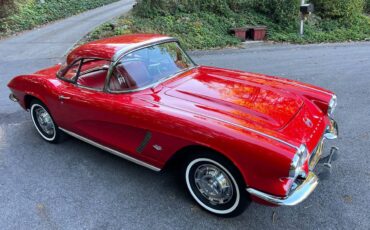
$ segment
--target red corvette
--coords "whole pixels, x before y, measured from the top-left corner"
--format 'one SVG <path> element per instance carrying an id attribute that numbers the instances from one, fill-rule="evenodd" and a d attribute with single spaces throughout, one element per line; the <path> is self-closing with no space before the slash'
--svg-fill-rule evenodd
<path id="1" fill-rule="evenodd" d="M 317 163 L 323 156 L 323 139 L 336 139 L 338 132 L 337 123 L 331 118 L 337 103 L 335 94 L 327 90 L 300 82 L 253 73 L 196 65 L 182 49 L 176 39 L 160 35 L 146 34 L 137 34 L 114 37 L 85 44 L 73 50 L 67 57 L 64 63 L 30 74 L 15 77 L 8 85 L 11 90 L 10 99 L 18 103 L 26 110 L 30 112 L 35 128 L 42 138 L 49 142 L 57 143 L 61 134 L 65 133 L 116 155 L 153 170 L 158 171 L 175 162 L 183 165 L 182 176 L 192 197 L 202 207 L 212 213 L 223 216 L 236 216 L 245 209 L 252 199 L 266 204 L 291 206 L 303 202 L 314 190 L 318 183 Z M 326 164 L 328 168 L 337 148 L 332 147 Z"/>

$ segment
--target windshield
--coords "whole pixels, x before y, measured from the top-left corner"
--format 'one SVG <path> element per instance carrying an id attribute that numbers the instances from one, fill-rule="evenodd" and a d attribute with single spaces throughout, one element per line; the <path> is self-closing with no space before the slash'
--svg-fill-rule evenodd
<path id="1" fill-rule="evenodd" d="M 111 78 L 110 89 L 116 91 L 121 91 L 142 88 L 155 84 L 168 78 L 176 74 L 184 71 L 195 66 L 191 60 L 176 42 L 168 42 L 147 47 L 130 53 L 126 55 L 116 64 L 115 69 Z"/>

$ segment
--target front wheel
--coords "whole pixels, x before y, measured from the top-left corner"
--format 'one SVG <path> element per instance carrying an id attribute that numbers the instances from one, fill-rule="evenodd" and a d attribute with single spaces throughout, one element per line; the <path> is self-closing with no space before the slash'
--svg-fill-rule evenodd
<path id="1" fill-rule="evenodd" d="M 210 212 L 219 216 L 230 217 L 236 216 L 242 213 L 250 202 L 249 198 L 245 191 L 243 180 L 240 175 L 235 166 L 225 159 L 215 154 L 208 153 L 188 159 L 184 168 L 185 179 L 188 190 L 193 198 L 201 207 Z"/>
<path id="2" fill-rule="evenodd" d="M 33 100 L 31 103 L 30 108 L 30 112 L 32 120 L 36 129 L 42 138 L 47 141 L 53 143 L 57 143 L 59 140 L 61 134 L 50 113 L 46 106 L 40 101 L 38 100 Z"/>

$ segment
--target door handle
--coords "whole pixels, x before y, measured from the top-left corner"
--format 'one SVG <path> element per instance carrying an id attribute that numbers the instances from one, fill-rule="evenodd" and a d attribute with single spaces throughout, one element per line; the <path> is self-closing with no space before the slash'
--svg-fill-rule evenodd
<path id="1" fill-rule="evenodd" d="M 59 98 L 61 100 L 67 100 L 71 99 L 71 97 L 60 95 Z"/>

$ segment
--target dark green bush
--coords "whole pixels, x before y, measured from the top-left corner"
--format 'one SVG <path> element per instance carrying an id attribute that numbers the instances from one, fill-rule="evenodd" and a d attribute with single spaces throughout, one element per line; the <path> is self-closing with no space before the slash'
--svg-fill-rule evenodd
<path id="1" fill-rule="evenodd" d="M 134 13 L 139 16 L 147 18 L 151 18 L 159 15 L 163 16 L 168 15 L 173 15 L 177 13 L 190 13 L 209 12 L 214 13 L 220 15 L 224 15 L 230 13 L 230 10 L 228 2 L 233 2 L 234 0 L 139 0 L 137 5 L 134 10 Z M 249 2 L 249 0 L 243 0 Z M 237 0 L 238 1 L 243 1 L 241 0 Z"/>
<path id="2" fill-rule="evenodd" d="M 222 16 L 229 16 L 236 13 L 255 11 L 259 12 L 269 17 L 276 22 L 283 25 L 287 25 L 293 23 L 298 19 L 299 11 L 299 6 L 300 0 L 141 0 L 135 8 L 134 13 L 135 15 L 146 18 L 152 18 L 158 16 L 174 15 L 178 13 L 200 13 L 204 12 L 211 13 Z"/>
<path id="3" fill-rule="evenodd" d="M 0 0 L 0 19 L 8 16 L 17 12 L 22 4 L 28 4 L 26 3 L 33 1 L 31 0 Z"/>
<path id="4" fill-rule="evenodd" d="M 266 15 L 272 19 L 274 21 L 279 24 L 284 26 L 289 25 L 295 24 L 299 17 L 299 12 L 300 0 L 254 0 L 253 7 L 254 5 L 254 9 Z"/>
<path id="5" fill-rule="evenodd" d="M 316 14 L 317 14 L 324 18 L 339 19 L 350 20 L 354 19 L 363 13 L 364 10 L 365 0 L 312 0 L 309 2 L 311 2 L 315 4 L 315 8 Z"/>
<path id="6" fill-rule="evenodd" d="M 370 0 L 366 0 L 365 3 L 365 12 L 369 14 L 370 14 Z"/>

